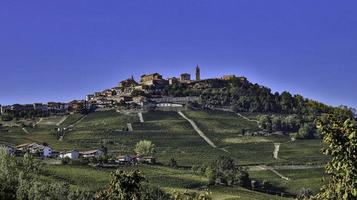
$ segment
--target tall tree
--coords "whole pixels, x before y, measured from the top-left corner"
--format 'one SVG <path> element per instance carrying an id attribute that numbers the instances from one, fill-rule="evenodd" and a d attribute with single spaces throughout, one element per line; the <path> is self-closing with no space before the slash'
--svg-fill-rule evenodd
<path id="1" fill-rule="evenodd" d="M 331 116 L 326 120 L 317 122 L 318 127 L 322 133 L 324 142 L 328 145 L 323 150 L 323 154 L 331 156 L 331 160 L 326 167 L 326 173 L 330 175 L 330 177 L 327 184 L 323 186 L 318 194 L 313 197 L 313 199 L 322 200 L 328 199 L 337 200 L 348 200 L 357 199 L 357 132 L 355 122 L 349 119 L 345 121 Z"/>

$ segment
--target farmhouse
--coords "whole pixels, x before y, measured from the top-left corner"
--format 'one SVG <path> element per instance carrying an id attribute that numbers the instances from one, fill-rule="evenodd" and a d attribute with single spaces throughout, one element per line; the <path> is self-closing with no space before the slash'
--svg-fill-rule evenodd
<path id="1" fill-rule="evenodd" d="M 183 105 L 182 104 L 172 103 L 159 103 L 155 106 L 160 107 L 183 107 Z"/>
<path id="2" fill-rule="evenodd" d="M 151 156 L 146 156 L 148 157 L 142 157 L 138 158 L 138 161 L 142 163 L 153 164 L 157 163 L 156 162 L 156 158 Z"/>
<path id="3" fill-rule="evenodd" d="M 92 150 L 88 151 L 80 152 L 80 156 L 81 156 L 85 158 L 99 158 L 99 157 L 104 155 L 104 152 L 100 150 Z"/>
<path id="4" fill-rule="evenodd" d="M 32 143 L 26 143 L 16 146 L 16 147 L 19 151 L 24 152 L 22 153 L 28 152 L 32 154 L 44 157 L 51 157 L 52 153 L 52 149 L 46 144 L 40 145 L 42 144 Z"/>
<path id="5" fill-rule="evenodd" d="M 132 164 L 136 162 L 136 157 L 128 155 L 121 155 L 116 158 L 116 162 L 120 164 Z"/>
<path id="6" fill-rule="evenodd" d="M 59 155 L 59 156 L 61 159 L 68 158 L 72 160 L 74 160 L 78 159 L 80 154 L 79 151 L 75 150 L 71 150 L 73 151 L 63 152 L 62 151 Z"/>

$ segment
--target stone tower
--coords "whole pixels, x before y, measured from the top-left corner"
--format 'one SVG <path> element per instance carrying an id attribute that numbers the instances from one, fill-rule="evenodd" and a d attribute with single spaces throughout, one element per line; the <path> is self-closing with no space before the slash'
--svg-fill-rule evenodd
<path id="1" fill-rule="evenodd" d="M 200 75 L 200 69 L 198 64 L 196 67 L 196 81 L 200 81 L 201 80 Z"/>

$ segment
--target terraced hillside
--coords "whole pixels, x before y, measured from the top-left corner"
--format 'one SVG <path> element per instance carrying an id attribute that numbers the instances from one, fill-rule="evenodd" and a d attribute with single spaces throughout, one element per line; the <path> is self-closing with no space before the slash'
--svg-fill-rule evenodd
<path id="1" fill-rule="evenodd" d="M 322 145 L 320 140 L 300 140 L 291 142 L 289 136 L 242 136 L 242 132 L 251 132 L 260 130 L 256 122 L 248 120 L 233 113 L 218 111 L 183 111 L 185 115 L 196 123 L 203 133 L 216 144 L 218 148 L 211 147 L 194 129 L 191 124 L 176 112 L 168 112 L 156 111 L 143 113 L 144 122 L 140 122 L 137 113 L 127 114 L 110 111 L 106 112 L 96 112 L 85 115 L 72 115 L 64 119 L 62 116 L 44 119 L 34 127 L 27 128 L 28 134 L 20 127 L 10 128 L 9 132 L 0 132 L 0 142 L 14 145 L 28 142 L 47 143 L 57 151 L 76 149 L 83 150 L 98 148 L 102 145 L 106 146 L 112 156 L 127 154 L 133 154 L 134 147 L 137 142 L 144 139 L 153 141 L 157 148 L 156 158 L 165 166 L 138 166 L 148 178 L 150 183 L 158 185 L 168 190 L 197 190 L 208 182 L 203 175 L 195 174 L 188 169 L 193 165 L 208 164 L 220 155 L 227 155 L 235 159 L 238 164 L 247 166 L 252 177 L 262 181 L 267 179 L 283 192 L 296 193 L 303 187 L 310 187 L 316 190 L 321 183 L 322 169 L 294 169 L 284 170 L 276 169 L 283 175 L 289 177 L 289 181 L 284 180 L 276 174 L 268 170 L 254 170 L 254 165 L 273 166 L 285 164 L 293 165 L 297 164 L 322 163 L 326 160 L 319 151 Z M 103 187 L 107 182 L 109 173 L 113 169 L 98 170 L 92 167 L 53 165 L 47 167 L 47 173 L 45 178 L 66 180 L 74 187 L 80 187 L 88 190 L 95 191 Z M 281 199 L 281 198 L 248 190 L 238 187 L 229 188 L 217 187 L 211 187 L 212 194 L 215 199 Z M 167 167 L 172 157 L 184 168 L 178 169 Z M 273 158 L 274 143 L 281 143 L 278 160 Z M 56 127 L 69 128 L 60 141 Z M 128 131 L 128 124 L 132 125 L 133 131 Z M 88 181 L 92 184 L 82 184 Z M 303 174 L 309 174 L 308 178 Z M 252 114 L 250 118 L 255 119 Z M 224 148 L 227 152 L 220 150 Z"/>

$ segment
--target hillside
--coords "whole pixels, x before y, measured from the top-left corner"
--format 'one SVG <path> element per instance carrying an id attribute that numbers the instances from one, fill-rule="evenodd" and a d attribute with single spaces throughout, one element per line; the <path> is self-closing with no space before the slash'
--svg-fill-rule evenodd
<path id="1" fill-rule="evenodd" d="M 290 135 L 248 136 L 242 136 L 242 130 L 249 132 L 259 131 L 260 127 L 254 120 L 259 114 L 249 113 L 241 113 L 253 120 L 249 120 L 232 112 L 203 110 L 184 110 L 184 114 L 196 123 L 199 128 L 218 148 L 213 148 L 194 130 L 190 123 L 183 118 L 176 112 L 151 111 L 143 113 L 143 124 L 136 113 L 120 113 L 112 111 L 98 112 L 93 112 L 86 115 L 71 115 L 64 120 L 62 116 L 57 117 L 45 118 L 33 128 L 27 127 L 28 134 L 20 128 L 9 128 L 9 132 L 0 133 L 0 142 L 15 145 L 28 142 L 47 143 L 53 148 L 58 151 L 77 149 L 82 151 L 98 148 L 103 144 L 108 150 L 110 155 L 114 157 L 118 155 L 133 154 L 133 149 L 136 143 L 144 139 L 152 141 L 157 147 L 156 157 L 163 167 L 149 166 L 138 166 L 149 179 L 150 183 L 158 185 L 166 189 L 182 190 L 186 189 L 193 190 L 205 185 L 207 179 L 203 176 L 191 171 L 191 167 L 210 163 L 220 155 L 227 155 L 233 158 L 240 165 L 246 166 L 252 178 L 260 181 L 267 180 L 277 188 L 277 192 L 295 194 L 303 187 L 309 187 L 316 191 L 323 175 L 323 170 L 318 166 L 327 160 L 320 153 L 321 143 L 320 139 L 290 141 Z M 110 169 L 104 171 L 82 166 L 64 166 L 58 165 L 54 166 L 48 164 L 49 178 L 58 178 L 69 181 L 73 186 L 95 191 L 102 188 L 108 177 Z M 215 199 L 227 199 L 239 196 L 243 199 L 272 199 L 264 194 L 258 193 L 239 188 L 214 187 L 210 189 Z M 60 121 L 60 127 L 72 127 L 70 131 L 65 134 L 61 140 L 55 129 Z M 86 182 L 88 174 L 98 173 L 95 184 L 83 186 L 80 181 Z M 276 167 L 278 172 L 291 179 L 286 181 L 270 170 L 258 166 L 269 166 Z M 281 143 L 278 159 L 273 159 L 274 143 Z M 172 170 L 169 166 L 171 158 L 175 159 L 181 168 Z M 133 131 L 126 131 L 128 122 L 132 125 Z M 293 165 L 291 168 L 278 168 L 285 165 Z M 312 164 L 316 165 L 311 168 L 303 167 Z M 294 164 L 301 166 L 295 169 Z"/>
<path id="2" fill-rule="evenodd" d="M 1 114 L 0 144 L 14 146 L 26 143 L 44 144 L 50 146 L 56 153 L 75 151 L 81 152 L 105 151 L 105 155 L 94 159 L 85 159 L 73 160 L 66 165 L 65 159 L 60 160 L 58 156 L 44 160 L 45 170 L 41 176 L 45 181 L 57 181 L 69 183 L 72 190 L 78 189 L 93 192 L 103 189 L 109 181 L 109 175 L 113 168 L 128 170 L 139 169 L 148 180 L 151 185 L 160 187 L 171 193 L 175 191 L 190 191 L 199 193 L 206 189 L 211 192 L 213 199 L 285 199 L 295 197 L 304 188 L 309 188 L 313 192 L 317 192 L 321 185 L 324 176 L 323 167 L 329 159 L 321 154 L 323 144 L 315 124 L 316 119 L 324 119 L 328 114 L 333 114 L 343 119 L 356 116 L 354 110 L 347 107 L 333 107 L 286 92 L 273 94 L 269 88 L 251 83 L 246 78 L 233 76 L 228 78 L 168 83 L 158 74 L 144 76 L 141 86 L 132 79 L 121 82 L 120 87 L 92 95 L 85 101 L 73 101 L 69 104 L 55 103 L 27 105 L 16 105 L 4 107 L 5 111 Z M 228 187 L 212 185 L 209 179 L 209 167 L 221 156 L 229 157 L 235 162 L 236 166 L 247 171 L 251 181 L 249 185 Z M 154 164 L 119 164 L 113 161 L 123 157 L 135 155 L 134 148 L 142 140 L 149 140 L 155 145 Z M 144 86 L 157 81 L 162 85 Z"/>

